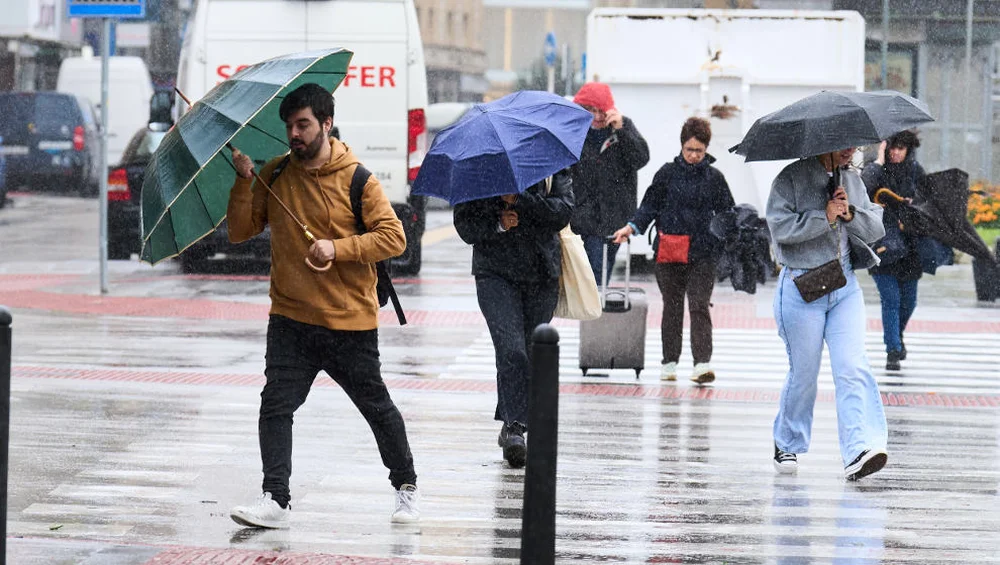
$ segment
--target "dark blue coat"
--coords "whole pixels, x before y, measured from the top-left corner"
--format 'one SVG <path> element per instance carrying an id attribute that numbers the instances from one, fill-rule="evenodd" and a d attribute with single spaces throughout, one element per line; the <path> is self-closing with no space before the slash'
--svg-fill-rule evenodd
<path id="1" fill-rule="evenodd" d="M 919 237 L 915 234 L 900 229 L 900 219 L 893 206 L 886 206 L 883 215 L 883 223 L 886 234 L 884 238 L 872 246 L 881 259 L 880 265 L 870 268 L 869 273 L 891 275 L 901 280 L 916 280 L 922 276 L 922 266 L 918 249 Z M 918 184 L 926 172 L 909 153 L 906 158 L 899 164 L 887 163 L 883 165 L 873 162 L 866 166 L 861 175 L 868 191 L 869 197 L 873 197 L 877 190 L 884 187 L 905 198 L 916 198 Z"/>
<path id="2" fill-rule="evenodd" d="M 645 233 L 655 219 L 657 232 L 690 236 L 689 262 L 716 258 L 722 250 L 721 242 L 708 230 L 712 219 L 717 214 L 733 208 L 735 202 L 723 174 L 711 165 L 716 159 L 708 154 L 696 166 L 688 163 L 679 155 L 670 163 L 665 164 L 655 175 L 632 221 L 641 233 Z"/>
<path id="3" fill-rule="evenodd" d="M 574 203 L 571 176 L 567 170 L 555 174 L 550 192 L 546 196 L 544 180 L 518 196 L 513 208 L 518 214 L 518 226 L 505 232 L 498 232 L 499 217 L 505 203 L 498 197 L 489 198 L 457 204 L 454 208 L 454 224 L 459 235 L 467 244 L 473 244 L 472 275 L 493 274 L 512 281 L 542 281 L 559 278 L 561 271 L 561 244 L 557 233 L 569 223 Z"/>

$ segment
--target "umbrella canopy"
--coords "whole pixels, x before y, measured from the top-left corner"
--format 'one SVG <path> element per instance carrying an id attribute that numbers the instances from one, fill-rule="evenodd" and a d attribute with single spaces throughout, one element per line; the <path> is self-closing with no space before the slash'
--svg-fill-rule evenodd
<path id="1" fill-rule="evenodd" d="M 306 83 L 317 83 L 333 92 L 343 80 L 353 52 L 337 48 L 281 56 L 248 67 L 218 85 L 186 112 L 166 135 L 154 154 L 146 170 L 141 194 L 142 246 L 141 259 L 153 264 L 176 255 L 211 232 L 225 219 L 230 189 L 236 178 L 230 152 L 223 149 L 229 144 L 238 148 L 259 164 L 288 151 L 284 122 L 279 117 L 278 108 L 285 94 Z"/>
<path id="2" fill-rule="evenodd" d="M 740 143 L 729 150 L 746 157 L 746 161 L 757 161 L 795 159 L 817 155 L 852 147 L 877 143 L 899 132 L 933 120 L 926 105 L 921 101 L 894 91 L 861 92 L 821 91 L 765 116 L 755 122 Z"/>
<path id="3" fill-rule="evenodd" d="M 519 91 L 489 103 L 475 105 L 459 121 L 438 133 L 422 164 L 413 186 L 413 194 L 439 197 L 453 204 L 506 194 L 517 194 L 547 177 L 577 162 L 593 118 L 591 114 L 578 105 L 554 94 L 537 91 Z"/>
<path id="4" fill-rule="evenodd" d="M 959 169 L 951 169 L 926 175 L 921 181 L 916 198 L 911 204 L 887 189 L 880 189 L 876 192 L 874 201 L 894 208 L 905 228 L 917 234 L 933 238 L 950 247 L 957 249 L 982 260 L 994 263 L 996 258 L 968 220 L 967 209 L 969 194 L 969 178 L 967 173 Z"/>

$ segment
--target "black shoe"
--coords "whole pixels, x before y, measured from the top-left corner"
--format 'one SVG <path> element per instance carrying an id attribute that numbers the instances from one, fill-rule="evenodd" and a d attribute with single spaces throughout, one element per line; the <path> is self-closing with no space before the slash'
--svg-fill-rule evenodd
<path id="1" fill-rule="evenodd" d="M 902 359 L 901 352 L 897 351 L 891 351 L 887 353 L 885 369 L 888 371 L 897 371 L 901 370 L 900 360 Z"/>
<path id="2" fill-rule="evenodd" d="M 502 448 L 504 458 L 512 468 L 521 468 L 525 466 L 526 462 L 526 442 L 524 436 L 525 429 L 523 425 L 517 422 L 509 424 L 504 424 L 500 432 L 498 439 L 498 445 Z"/>
<path id="3" fill-rule="evenodd" d="M 855 481 L 879 471 L 884 467 L 887 462 L 887 451 L 880 449 L 875 450 L 865 450 L 845 468 L 845 476 L 848 481 Z"/>
<path id="4" fill-rule="evenodd" d="M 775 444 L 775 452 L 773 461 L 775 469 L 778 473 L 787 474 L 793 474 L 797 472 L 797 456 L 796 454 L 783 451 Z"/>
<path id="5" fill-rule="evenodd" d="M 899 354 L 899 361 L 906 360 L 907 356 L 907 350 L 905 344 L 903 340 L 902 334 L 900 334 L 900 338 L 901 348 Z"/>

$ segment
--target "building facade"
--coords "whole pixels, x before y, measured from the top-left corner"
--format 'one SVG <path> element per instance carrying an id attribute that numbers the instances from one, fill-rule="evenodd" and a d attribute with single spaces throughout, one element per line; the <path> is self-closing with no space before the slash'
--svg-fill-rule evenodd
<path id="1" fill-rule="evenodd" d="M 443 102 L 478 102 L 483 100 L 488 88 L 485 76 L 487 65 L 482 39 L 483 19 L 483 4 L 481 0 L 415 0 L 423 44 L 428 86 L 428 98 L 430 103 Z"/>
<path id="2" fill-rule="evenodd" d="M 0 0 L 0 52 L 0 91 L 18 90 L 23 91 L 47 90 L 54 89 L 60 63 L 63 58 L 79 50 L 82 34 L 82 27 L 79 20 L 70 21 L 65 18 L 66 0 Z"/>

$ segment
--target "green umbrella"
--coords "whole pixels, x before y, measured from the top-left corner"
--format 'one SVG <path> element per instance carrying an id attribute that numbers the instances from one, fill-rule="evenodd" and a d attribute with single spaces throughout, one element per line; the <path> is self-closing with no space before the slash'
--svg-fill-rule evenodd
<path id="1" fill-rule="evenodd" d="M 333 92 L 342 82 L 354 53 L 337 48 L 281 56 L 249 66 L 218 85 L 189 109 L 166 135 L 154 154 L 146 170 L 141 195 L 142 241 L 141 259 L 152 264 L 176 256 L 215 229 L 226 217 L 229 193 L 236 176 L 228 148 L 236 147 L 259 164 L 288 151 L 284 122 L 279 118 L 278 107 L 286 94 L 305 83 L 318 83 Z M 309 236 L 308 229 L 303 225 L 304 235 Z M 257 182 L 266 185 L 258 176 Z"/>

